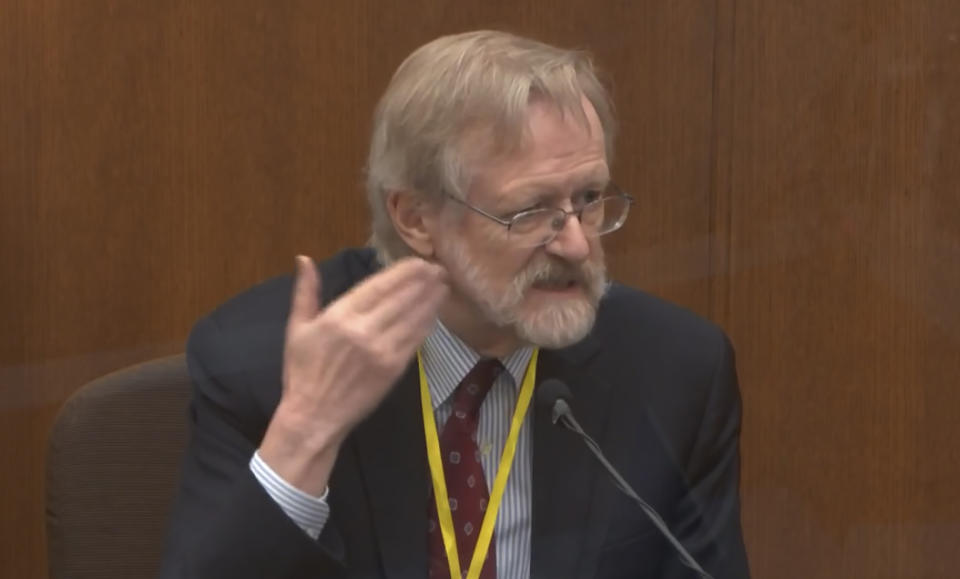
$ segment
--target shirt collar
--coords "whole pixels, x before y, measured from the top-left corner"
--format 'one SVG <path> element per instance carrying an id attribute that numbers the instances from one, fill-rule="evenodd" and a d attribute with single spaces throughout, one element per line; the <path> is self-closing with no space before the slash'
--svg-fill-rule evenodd
<path id="1" fill-rule="evenodd" d="M 438 320 L 435 329 L 425 340 L 421 348 L 421 355 L 434 410 L 444 403 L 452 394 L 460 382 L 481 358 L 479 354 L 455 335 Z M 514 388 L 519 389 L 533 351 L 530 345 L 518 349 L 509 355 L 500 359 L 513 381 Z"/>

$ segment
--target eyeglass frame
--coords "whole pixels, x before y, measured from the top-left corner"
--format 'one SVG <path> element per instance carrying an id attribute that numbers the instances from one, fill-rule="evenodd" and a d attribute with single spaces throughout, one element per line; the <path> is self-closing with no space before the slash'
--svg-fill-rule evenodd
<path id="1" fill-rule="evenodd" d="M 450 199 L 483 216 L 507 228 L 507 235 L 519 217 L 536 212 L 544 212 L 548 211 L 556 213 L 560 212 L 564 214 L 562 228 L 554 230 L 554 236 L 548 240 L 532 247 L 541 247 L 550 243 L 556 238 L 563 229 L 571 216 L 575 216 L 582 224 L 582 215 L 585 209 L 593 204 L 605 202 L 605 200 L 619 197 L 627 203 L 626 216 L 630 213 L 629 209 L 636 200 L 630 195 L 625 193 L 615 183 L 611 182 L 607 186 L 615 191 L 615 195 L 608 195 L 587 203 L 578 209 L 569 211 L 560 207 L 548 207 L 524 210 L 513 215 L 509 220 L 499 217 L 471 204 L 465 200 L 457 197 L 446 191 L 443 193 Z M 619 230 L 626 220 L 625 216 L 622 222 L 615 228 L 602 234 L 598 234 L 597 237 Z"/>

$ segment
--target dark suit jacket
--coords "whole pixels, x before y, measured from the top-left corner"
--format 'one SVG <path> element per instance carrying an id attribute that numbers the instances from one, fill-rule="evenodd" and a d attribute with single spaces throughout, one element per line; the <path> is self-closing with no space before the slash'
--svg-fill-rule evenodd
<path id="1" fill-rule="evenodd" d="M 190 411 L 192 434 L 182 467 L 182 481 L 172 515 L 162 577 L 199 579 L 288 578 L 426 578 L 428 477 L 415 366 L 411 366 L 377 410 L 350 435 L 341 450 L 330 481 L 331 517 L 318 541 L 310 540 L 264 491 L 247 466 L 280 399 L 283 338 L 292 287 L 290 276 L 265 282 L 227 302 L 195 325 L 186 351 L 195 389 Z M 594 332 L 579 344 L 562 350 L 541 352 L 537 378 L 560 377 L 574 392 L 573 408 L 584 428 L 593 435 L 624 476 L 663 517 L 694 557 L 718 579 L 749 577 L 740 526 L 738 497 L 740 405 L 732 348 L 721 330 L 691 313 L 639 292 L 615 284 L 601 303 Z M 540 578 L 695 578 L 636 506 L 616 490 L 577 437 L 551 424 L 546 408 L 534 408 L 531 575 Z M 320 265 L 326 303 L 378 268 L 371 250 L 346 250 Z"/>

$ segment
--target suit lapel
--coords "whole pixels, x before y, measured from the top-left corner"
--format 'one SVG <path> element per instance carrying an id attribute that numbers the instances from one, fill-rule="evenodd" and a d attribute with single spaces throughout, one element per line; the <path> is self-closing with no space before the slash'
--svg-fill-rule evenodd
<path id="1" fill-rule="evenodd" d="M 579 437 L 551 423 L 550 409 L 539 405 L 534 410 L 531 577 L 556 579 L 562 577 L 589 576 L 604 534 L 611 497 L 609 486 Z M 574 398 L 571 405 L 584 430 L 601 441 L 609 408 L 611 388 L 592 370 L 598 366 L 599 345 L 591 337 L 572 347 L 562 350 L 541 352 L 538 368 L 538 384 L 548 378 L 558 378 L 569 386 Z"/>
<path id="2" fill-rule="evenodd" d="M 419 388 L 416 367 L 413 363 L 378 409 L 357 431 L 360 460 L 372 515 L 375 537 L 378 544 L 387 577 L 427 577 L 427 503 L 429 492 L 423 426 L 419 401 Z"/>

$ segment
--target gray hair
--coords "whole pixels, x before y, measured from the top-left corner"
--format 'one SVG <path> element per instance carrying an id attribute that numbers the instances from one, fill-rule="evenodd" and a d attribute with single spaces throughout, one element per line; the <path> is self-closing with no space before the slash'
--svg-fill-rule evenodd
<path id="1" fill-rule="evenodd" d="M 616 129 L 612 103 L 588 55 L 580 51 L 562 49 L 507 33 L 494 31 L 476 31 L 439 38 L 415 50 L 399 67 L 376 108 L 367 167 L 366 189 L 372 214 L 372 244 L 384 265 L 411 253 L 396 231 L 386 207 L 388 194 L 397 191 L 411 191 L 430 203 L 439 203 L 445 193 L 465 200 L 470 184 L 471 175 L 463 154 L 465 141 L 479 133 L 487 139 L 489 155 L 508 154 L 521 146 L 525 135 L 528 103 L 541 100 L 557 105 L 563 114 L 571 114 L 582 125 L 589 128 L 581 100 L 584 96 L 593 105 L 603 130 L 608 163 L 613 159 L 613 139 Z"/>

